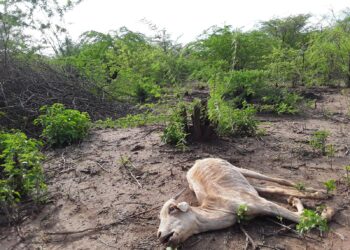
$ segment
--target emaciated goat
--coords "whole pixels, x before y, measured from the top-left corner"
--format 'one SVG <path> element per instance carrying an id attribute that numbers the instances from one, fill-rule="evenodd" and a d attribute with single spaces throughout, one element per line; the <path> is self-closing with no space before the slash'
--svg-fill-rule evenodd
<path id="1" fill-rule="evenodd" d="M 194 192 L 199 203 L 198 207 L 191 206 L 186 202 L 176 202 L 177 197 L 168 200 L 163 206 L 160 212 L 160 224 L 157 236 L 163 244 L 170 246 L 175 246 L 184 241 L 192 235 L 207 231 L 221 229 L 229 227 L 236 223 L 238 219 L 237 212 L 241 205 L 246 206 L 247 210 L 245 216 L 251 218 L 261 215 L 274 216 L 279 216 L 298 223 L 300 219 L 303 209 L 303 205 L 298 197 L 319 199 L 328 197 L 324 192 L 312 189 L 306 190 L 309 192 L 300 192 L 295 189 L 291 189 L 279 187 L 259 187 L 251 185 L 245 177 L 248 177 L 273 182 L 286 186 L 295 187 L 295 183 L 284 179 L 269 177 L 250 170 L 236 167 L 224 160 L 213 158 L 206 158 L 208 159 L 198 160 L 188 172 L 186 177 L 189 184 L 189 188 Z M 261 197 L 258 193 L 268 193 L 292 196 L 289 200 L 290 204 L 297 208 L 297 212 L 294 212 Z M 323 217 L 329 220 L 334 213 L 333 209 L 327 208 L 322 214 Z"/>

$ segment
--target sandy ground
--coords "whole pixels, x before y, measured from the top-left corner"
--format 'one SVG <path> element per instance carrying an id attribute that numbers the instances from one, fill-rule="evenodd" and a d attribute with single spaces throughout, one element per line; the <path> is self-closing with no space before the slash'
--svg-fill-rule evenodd
<path id="1" fill-rule="evenodd" d="M 131 129 L 95 130 L 83 143 L 65 148 L 48 152 L 45 166 L 50 194 L 50 199 L 40 212 L 31 214 L 17 227 L 0 227 L 0 249 L 164 249 L 157 241 L 156 234 L 159 221 L 158 216 L 161 204 L 187 185 L 185 175 L 196 159 L 208 157 L 219 157 L 227 160 L 237 166 L 250 169 L 277 177 L 288 178 L 312 187 L 323 188 L 323 182 L 332 178 L 337 180 L 337 189 L 333 198 L 327 199 L 326 204 L 341 208 L 330 225 L 331 231 L 321 237 L 316 231 L 310 233 L 305 237 L 300 237 L 296 233 L 281 231 L 281 227 L 275 224 L 276 218 L 257 218 L 245 223 L 244 227 L 257 244 L 263 245 L 260 249 L 350 249 L 350 226 L 349 190 L 344 180 L 344 166 L 350 165 L 350 127 L 349 122 L 350 96 L 348 91 L 317 89 L 316 93 L 323 98 L 317 101 L 316 108 L 299 117 L 265 115 L 258 118 L 262 121 L 260 127 L 266 130 L 266 136 L 254 138 L 223 138 L 207 143 L 197 143 L 189 145 L 189 149 L 183 152 L 163 144 L 160 139 L 162 128 L 155 126 Z M 200 234 L 192 237 L 183 244 L 179 249 L 245 249 L 246 238 L 237 225 L 227 229 Z M 328 143 L 332 143 L 337 151 L 333 159 L 316 154 L 308 144 L 311 134 L 318 129 L 327 129 L 331 134 Z M 193 195 L 188 191 L 181 199 L 196 203 Z M 316 206 L 322 203 L 308 200 L 302 200 L 308 206 Z M 121 163 L 121 159 L 129 157 L 131 162 L 126 167 Z M 278 201 L 287 206 L 286 197 Z M 287 226 L 292 223 L 284 222 Z"/>

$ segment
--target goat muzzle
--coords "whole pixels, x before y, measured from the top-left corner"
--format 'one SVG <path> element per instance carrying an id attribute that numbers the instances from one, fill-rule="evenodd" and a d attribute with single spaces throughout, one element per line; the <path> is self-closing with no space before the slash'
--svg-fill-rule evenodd
<path id="1" fill-rule="evenodd" d="M 169 242 L 171 238 L 174 234 L 174 232 L 171 232 L 165 235 L 161 235 L 161 233 L 158 234 L 159 237 L 158 237 L 161 243 L 165 245 L 167 245 Z"/>

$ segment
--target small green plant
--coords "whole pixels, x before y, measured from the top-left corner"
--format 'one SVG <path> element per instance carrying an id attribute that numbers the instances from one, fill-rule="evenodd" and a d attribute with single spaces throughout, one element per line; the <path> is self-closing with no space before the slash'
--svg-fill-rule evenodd
<path id="1" fill-rule="evenodd" d="M 296 227 L 297 231 L 301 234 L 303 234 L 315 228 L 319 230 L 321 232 L 327 231 L 328 227 L 326 219 L 322 218 L 318 213 L 312 210 L 304 209 L 299 223 L 298 223 Z"/>
<path id="2" fill-rule="evenodd" d="M 168 122 L 163 132 L 162 139 L 163 142 L 168 144 L 175 145 L 175 146 L 184 150 L 186 147 L 187 142 L 186 139 L 188 134 L 187 133 L 187 116 L 185 104 L 181 103 L 174 109 L 173 110 Z"/>
<path id="3" fill-rule="evenodd" d="M 121 165 L 126 166 L 129 164 L 130 164 L 131 161 L 129 156 L 127 156 L 121 155 L 119 161 Z"/>
<path id="4" fill-rule="evenodd" d="M 76 142 L 84 138 L 87 134 L 91 124 L 89 115 L 87 113 L 72 109 L 66 109 L 63 104 L 56 103 L 51 106 L 43 106 L 40 110 L 43 114 L 38 117 L 34 122 L 34 124 L 43 126 L 43 131 L 41 135 L 50 146 L 62 146 Z"/>
<path id="5" fill-rule="evenodd" d="M 333 165 L 333 159 L 335 155 L 335 149 L 333 144 L 330 144 L 326 145 L 326 154 L 329 159 L 330 159 L 331 167 L 332 169 Z"/>
<path id="6" fill-rule="evenodd" d="M 336 188 L 336 183 L 334 179 L 331 179 L 329 180 L 325 182 L 324 183 L 325 188 L 326 186 L 327 193 L 328 193 L 335 190 Z"/>
<path id="7" fill-rule="evenodd" d="M 306 106 L 311 109 L 316 109 L 317 106 L 316 101 L 317 100 L 309 100 L 306 102 Z"/>
<path id="8" fill-rule="evenodd" d="M 296 183 L 295 188 L 300 191 L 305 191 L 306 189 L 305 184 L 300 182 L 298 183 Z"/>
<path id="9" fill-rule="evenodd" d="M 243 204 L 239 205 L 239 206 L 237 210 L 237 215 L 238 221 L 239 223 L 245 220 L 247 220 L 247 216 L 248 206 L 246 204 Z"/>
<path id="10" fill-rule="evenodd" d="M 32 198 L 35 200 L 39 199 L 39 196 L 46 190 L 46 186 L 44 180 L 43 170 L 41 164 L 44 157 L 39 150 L 42 143 L 34 139 L 28 139 L 24 133 L 20 132 L 16 132 L 8 133 L 0 132 L 0 202 L 5 204 L 6 206 L 10 206 L 28 197 Z"/>
<path id="11" fill-rule="evenodd" d="M 346 166 L 345 165 L 346 177 L 346 181 L 348 186 L 350 186 L 350 174 L 349 176 L 350 169 L 350 165 Z"/>
<path id="12" fill-rule="evenodd" d="M 282 223 L 284 218 L 281 216 L 279 215 L 275 217 L 281 222 L 279 223 Z"/>
<path id="13" fill-rule="evenodd" d="M 335 149 L 333 144 L 330 144 L 326 145 L 326 155 L 329 157 L 334 157 L 335 155 Z"/>
<path id="14" fill-rule="evenodd" d="M 323 154 L 321 155 L 326 155 L 326 144 L 328 136 L 329 138 L 330 133 L 327 131 L 323 130 L 319 130 L 319 131 L 314 132 L 309 143 L 314 149 L 319 150 Z"/>
<path id="15" fill-rule="evenodd" d="M 267 135 L 268 134 L 266 129 L 264 128 L 259 128 L 258 130 L 257 128 L 256 134 L 258 137 L 262 137 Z"/>

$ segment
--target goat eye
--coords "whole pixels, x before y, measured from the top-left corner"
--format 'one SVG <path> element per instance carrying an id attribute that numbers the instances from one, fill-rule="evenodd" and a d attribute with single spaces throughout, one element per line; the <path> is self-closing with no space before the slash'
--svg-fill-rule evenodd
<path id="1" fill-rule="evenodd" d="M 176 207 L 174 206 L 170 206 L 169 209 L 169 213 L 170 213 L 176 210 Z"/>

